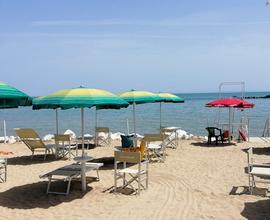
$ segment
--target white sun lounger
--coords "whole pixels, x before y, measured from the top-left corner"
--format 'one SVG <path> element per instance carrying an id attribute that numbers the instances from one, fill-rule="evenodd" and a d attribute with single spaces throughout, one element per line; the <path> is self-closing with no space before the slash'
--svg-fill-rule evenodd
<path id="1" fill-rule="evenodd" d="M 65 166 L 64 166 L 40 176 L 40 178 L 48 178 L 49 181 L 47 187 L 47 194 L 51 193 L 52 194 L 59 194 L 68 195 L 70 190 L 70 187 L 72 179 L 77 178 L 81 176 L 81 164 L 73 164 Z M 50 189 L 52 181 L 53 180 L 60 180 L 67 181 L 68 183 L 66 192 L 62 192 L 52 191 Z M 94 170 L 97 172 L 97 178 L 99 181 L 99 175 L 98 171 L 101 166 L 103 166 L 103 163 L 86 163 L 86 172 L 88 172 Z"/>
<path id="2" fill-rule="evenodd" d="M 270 163 L 270 158 L 257 158 L 255 159 L 253 155 L 253 149 L 251 146 L 248 151 L 248 171 L 249 189 L 251 194 L 252 194 L 255 187 L 256 187 L 256 183 L 265 183 L 270 184 L 270 179 L 269 181 L 270 175 L 270 166 L 269 161 Z M 255 179 L 255 177 L 257 177 L 260 179 Z M 260 162 L 259 163 L 256 161 L 260 160 Z M 261 179 L 265 179 L 266 180 L 261 180 Z"/>

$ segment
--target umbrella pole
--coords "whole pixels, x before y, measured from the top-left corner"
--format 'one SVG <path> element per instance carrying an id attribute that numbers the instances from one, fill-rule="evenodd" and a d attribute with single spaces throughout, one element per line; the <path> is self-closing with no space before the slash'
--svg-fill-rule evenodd
<path id="1" fill-rule="evenodd" d="M 233 108 L 229 107 L 229 143 L 231 143 L 231 119 L 232 109 Z"/>
<path id="2" fill-rule="evenodd" d="M 95 109 L 95 146 L 97 147 L 98 146 L 97 139 L 98 141 L 97 132 L 96 132 L 98 121 L 97 123 L 98 118 L 97 120 L 98 115 L 97 112 L 97 106 Z"/>
<path id="3" fill-rule="evenodd" d="M 58 119 L 58 109 L 55 110 L 56 116 L 56 133 L 58 136 L 59 132 Z"/>
<path id="4" fill-rule="evenodd" d="M 6 126 L 6 122 L 4 119 L 3 123 L 4 129 L 4 144 L 8 143 L 7 142 L 7 137 Z"/>
<path id="5" fill-rule="evenodd" d="M 85 165 L 86 161 L 84 160 L 82 160 L 81 163 L 81 175 L 82 187 L 82 191 L 86 191 L 86 176 L 85 174 L 86 170 L 86 163 Z M 86 156 L 84 154 L 84 108 L 81 108 L 81 127 L 82 143 L 82 157 Z"/>
<path id="6" fill-rule="evenodd" d="M 162 128 L 162 103 L 160 101 L 160 132 Z"/>
<path id="7" fill-rule="evenodd" d="M 134 132 L 134 148 L 137 144 L 137 140 L 136 129 L 136 122 L 135 107 L 135 102 L 133 102 L 133 118 Z"/>

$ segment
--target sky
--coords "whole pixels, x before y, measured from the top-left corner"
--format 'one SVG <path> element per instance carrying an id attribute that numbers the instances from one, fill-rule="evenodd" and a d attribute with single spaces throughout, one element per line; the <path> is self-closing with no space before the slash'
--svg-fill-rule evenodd
<path id="1" fill-rule="evenodd" d="M 157 92 L 173 92 L 177 93 L 194 92 L 213 92 L 218 91 L 219 82 L 236 81 L 245 81 L 247 91 L 270 91 L 270 6 L 266 6 L 265 0 L 201 0 L 197 1 L 183 0 L 52 0 L 0 0 L 0 80 L 5 82 L 31 95 L 46 95 L 60 89 L 83 86 L 108 90 L 117 93 L 133 89 Z M 240 91 L 240 88 L 229 88 L 233 91 Z"/>

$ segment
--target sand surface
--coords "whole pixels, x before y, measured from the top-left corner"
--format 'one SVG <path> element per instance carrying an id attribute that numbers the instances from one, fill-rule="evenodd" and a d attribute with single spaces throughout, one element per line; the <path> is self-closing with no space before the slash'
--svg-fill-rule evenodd
<path id="1" fill-rule="evenodd" d="M 68 160 L 55 160 L 51 157 L 46 161 L 30 159 L 30 152 L 24 144 L 20 143 L 9 145 L 0 144 L 0 150 L 7 150 L 13 152 L 8 161 L 8 179 L 6 183 L 0 183 L 0 219 L 105 219 L 215 219 L 270 219 L 270 201 L 266 189 L 267 185 L 259 184 L 254 196 L 247 193 L 248 180 L 245 170 L 247 163 L 247 156 L 245 151 L 252 144 L 243 143 L 231 146 L 209 147 L 199 141 L 189 140 L 182 140 L 178 149 L 168 149 L 166 163 L 150 163 L 150 170 L 149 189 L 141 192 L 141 196 L 110 193 L 113 185 L 113 147 L 99 147 L 89 150 L 87 154 L 97 158 L 102 158 L 106 161 L 105 165 L 100 171 L 100 182 L 88 177 L 88 189 L 84 194 L 80 189 L 80 182 L 73 182 L 69 196 L 57 195 L 45 195 L 47 180 L 40 179 L 39 175 L 72 162 Z M 255 148 L 255 155 L 259 157 L 270 157 L 270 146 L 266 143 L 252 143 Z M 95 176 L 95 172 L 90 172 L 88 176 Z M 56 187 L 61 187 L 61 184 Z"/>

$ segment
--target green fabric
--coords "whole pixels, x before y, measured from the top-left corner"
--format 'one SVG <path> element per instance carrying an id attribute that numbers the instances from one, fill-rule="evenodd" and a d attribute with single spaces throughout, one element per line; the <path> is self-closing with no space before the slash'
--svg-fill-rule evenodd
<path id="1" fill-rule="evenodd" d="M 32 98 L 20 91 L 15 88 L 8 85 L 2 82 L 0 82 L 0 108 L 16 108 L 19 106 L 30 106 L 31 104 Z"/>
<path id="2" fill-rule="evenodd" d="M 150 92 L 144 91 L 140 91 L 132 90 L 132 91 L 121 93 L 119 96 L 129 103 L 132 104 L 132 103 L 139 104 L 150 103 L 159 102 L 163 100 L 156 94 Z"/>
<path id="3" fill-rule="evenodd" d="M 63 109 L 78 108 L 84 108 L 88 107 L 89 108 L 95 106 L 99 109 L 119 109 L 123 107 L 127 107 L 129 105 L 126 101 L 115 95 L 111 93 L 104 90 L 99 90 L 79 87 L 81 88 L 77 88 L 68 90 L 62 90 L 47 96 L 36 98 L 33 101 L 33 109 L 54 109 L 59 108 Z"/>
<path id="4" fill-rule="evenodd" d="M 178 103 L 183 103 L 184 101 L 184 99 L 180 97 L 170 93 L 159 93 L 158 95 L 162 100 L 162 102 Z"/>

